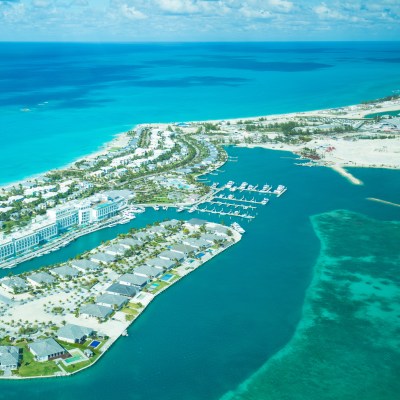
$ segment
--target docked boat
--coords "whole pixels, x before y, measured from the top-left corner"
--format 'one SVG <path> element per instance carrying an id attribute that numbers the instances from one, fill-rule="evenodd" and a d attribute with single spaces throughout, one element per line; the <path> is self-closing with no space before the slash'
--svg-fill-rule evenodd
<path id="1" fill-rule="evenodd" d="M 153 209 L 156 211 L 160 210 L 159 209 L 159 207 L 160 206 L 157 205 L 153 206 Z"/>
<path id="2" fill-rule="evenodd" d="M 225 185 L 226 189 L 230 189 L 234 184 L 234 181 L 230 180 L 232 181 L 227 181 L 229 182 Z"/>
<path id="3" fill-rule="evenodd" d="M 177 208 L 177 212 L 183 212 L 185 210 L 184 207 L 181 206 Z"/>
<path id="4" fill-rule="evenodd" d="M 239 233 L 241 234 L 245 233 L 245 230 L 236 222 L 235 222 L 231 224 L 231 227 Z"/>
<path id="5" fill-rule="evenodd" d="M 283 185 L 277 185 L 279 186 L 275 189 L 273 193 L 277 195 L 278 197 L 282 195 L 285 191 L 286 193 L 287 188 Z"/>

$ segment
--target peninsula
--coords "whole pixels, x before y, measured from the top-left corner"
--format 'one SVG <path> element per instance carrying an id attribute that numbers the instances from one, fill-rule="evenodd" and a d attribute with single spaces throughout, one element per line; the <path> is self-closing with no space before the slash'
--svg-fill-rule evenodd
<path id="1" fill-rule="evenodd" d="M 118 237 L 89 252 L 78 255 L 67 263 L 42 268 L 38 271 L 10 276 L 0 281 L 0 333 L 0 378 L 11 379 L 70 375 L 94 364 L 121 335 L 127 335 L 127 328 L 144 310 L 155 297 L 176 282 L 240 240 L 242 235 L 232 228 L 198 219 L 192 219 L 187 221 L 169 220 Z"/>

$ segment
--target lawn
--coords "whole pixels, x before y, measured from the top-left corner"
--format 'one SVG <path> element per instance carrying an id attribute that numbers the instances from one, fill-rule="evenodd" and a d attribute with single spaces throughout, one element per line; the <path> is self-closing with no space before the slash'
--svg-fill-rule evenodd
<path id="1" fill-rule="evenodd" d="M 34 360 L 34 356 L 24 347 L 23 359 L 22 364 L 18 371 L 18 374 L 23 377 L 42 376 L 46 376 L 53 375 L 57 372 L 60 372 L 60 370 L 54 361 L 38 362 Z"/>

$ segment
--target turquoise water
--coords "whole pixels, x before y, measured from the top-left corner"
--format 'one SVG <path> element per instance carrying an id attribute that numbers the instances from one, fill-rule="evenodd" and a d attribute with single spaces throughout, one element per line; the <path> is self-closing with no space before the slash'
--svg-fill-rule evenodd
<path id="1" fill-rule="evenodd" d="M 247 231 L 242 241 L 163 293 L 129 329 L 129 336 L 121 338 L 94 367 L 70 378 L 16 382 L 0 381 L 0 399 L 16 399 L 26 392 L 33 399 L 67 399 L 84 397 L 88 399 L 108 398 L 114 396 L 117 381 L 119 395 L 129 399 L 174 399 L 202 400 L 217 399 L 228 391 L 234 389 L 288 342 L 299 320 L 306 288 L 311 278 L 311 271 L 319 252 L 319 243 L 313 232 L 309 216 L 333 209 L 344 208 L 363 213 L 379 219 L 400 219 L 398 208 L 368 201 L 364 197 L 378 197 L 394 201 L 399 177 L 398 171 L 351 169 L 354 174 L 365 182 L 365 186 L 354 186 L 330 169 L 298 167 L 290 153 L 256 149 L 228 148 L 229 154 L 239 157 L 239 161 L 225 164 L 224 173 L 210 178 L 222 182 L 229 180 L 288 185 L 289 189 L 280 199 L 272 198 L 267 206 L 259 208 L 259 215 L 253 222 L 242 224 Z M 78 240 L 55 255 L 49 255 L 22 266 L 15 271 L 36 267 L 48 261 L 70 257 L 80 249 L 91 248 L 100 242 L 129 229 L 129 224 L 94 233 Z M 195 215 L 170 211 L 147 211 L 130 224 L 142 226 L 161 216 L 185 218 Z"/>
<path id="2" fill-rule="evenodd" d="M 387 95 L 400 88 L 399 62 L 400 56 L 400 43 L 320 43 L 141 44 L 80 44 L 0 43 L 0 157 L 2 164 L 0 171 L 0 185 L 65 164 L 96 149 L 115 134 L 126 130 L 136 123 L 148 122 L 240 117 L 307 110 L 346 105 L 369 99 Z M 23 112 L 26 107 L 32 111 Z"/>
<path id="3" fill-rule="evenodd" d="M 97 45 L 75 44 L 0 44 L 0 120 L 1 156 L 0 183 L 5 183 L 64 164 L 97 148 L 116 133 L 124 130 L 139 122 L 169 121 L 248 116 L 338 106 L 386 95 L 400 87 L 398 64 L 400 45 L 396 43 L 306 43 L 248 44 Z M 209 176 L 210 180 L 224 182 L 229 180 L 288 185 L 288 192 L 260 209 L 256 221 L 242 224 L 247 231 L 242 241 L 163 293 L 129 329 L 129 337 L 122 337 L 94 367 L 70 378 L 13 382 L 0 380 L 0 399 L 14 400 L 29 395 L 29 399 L 114 398 L 118 384 L 118 395 L 128 399 L 214 400 L 239 385 L 289 341 L 299 320 L 305 292 L 320 247 L 308 217 L 313 214 L 340 208 L 361 212 L 378 219 L 400 219 L 398 208 L 367 201 L 366 196 L 397 202 L 399 171 L 350 169 L 366 185 L 354 186 L 329 169 L 297 167 L 290 153 L 253 149 L 228 148 L 229 154 L 239 157 L 239 162 L 227 163 L 221 176 Z M 191 218 L 194 214 L 150 210 L 132 222 L 84 236 L 60 251 L 23 264 L 13 271 L 20 272 L 66 260 L 134 227 L 140 227 L 163 218 Z M 0 276 L 8 275 L 9 271 L 0 271 Z M 32 112 L 20 112 L 27 106 Z"/>

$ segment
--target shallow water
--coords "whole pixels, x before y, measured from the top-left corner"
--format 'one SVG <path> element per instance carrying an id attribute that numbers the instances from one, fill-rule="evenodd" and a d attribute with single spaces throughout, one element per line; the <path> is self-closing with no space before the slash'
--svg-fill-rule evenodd
<path id="1" fill-rule="evenodd" d="M 225 395 L 223 400 L 290 399 L 348 399 L 361 398 L 369 400 L 398 398 L 400 387 L 398 379 L 400 372 L 400 342 L 398 336 L 400 312 L 400 281 L 399 277 L 400 255 L 398 245 L 400 238 L 400 222 L 385 222 L 369 219 L 359 214 L 343 211 L 326 213 L 313 217 L 314 228 L 324 245 L 315 269 L 315 276 L 306 298 L 302 319 L 295 336 L 289 344 L 235 391 Z"/>

